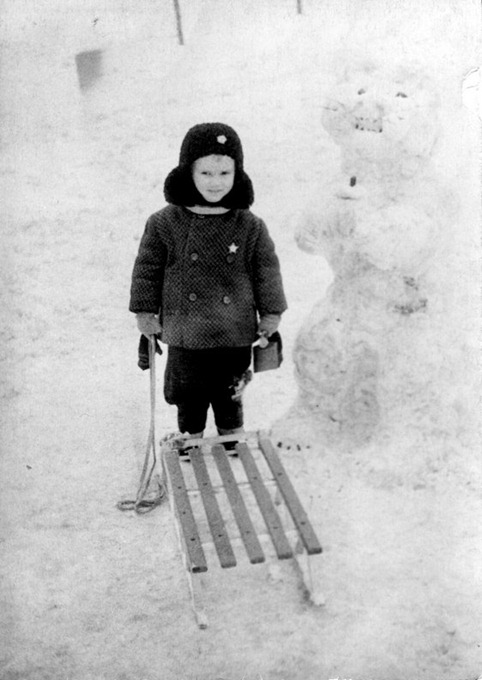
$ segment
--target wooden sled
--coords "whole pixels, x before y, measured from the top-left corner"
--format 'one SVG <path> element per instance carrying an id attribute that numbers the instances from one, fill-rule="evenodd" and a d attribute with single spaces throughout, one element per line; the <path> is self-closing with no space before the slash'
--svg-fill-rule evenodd
<path id="1" fill-rule="evenodd" d="M 203 439 L 171 439 L 161 443 L 161 455 L 163 472 L 187 573 L 194 613 L 199 627 L 206 628 L 208 624 L 202 593 L 202 575 L 209 570 L 204 547 L 214 545 L 221 567 L 226 568 L 236 567 L 237 562 L 231 541 L 241 541 L 252 564 L 265 562 L 266 558 L 260 539 L 270 538 L 278 559 L 293 559 L 299 568 L 305 587 L 313 604 L 323 604 L 323 598 L 316 586 L 311 560 L 322 552 L 321 546 L 290 480 L 268 436 L 263 433 L 244 433 Z M 235 456 L 226 454 L 225 442 L 235 442 Z M 180 451 L 189 447 L 189 462 L 180 461 Z"/>

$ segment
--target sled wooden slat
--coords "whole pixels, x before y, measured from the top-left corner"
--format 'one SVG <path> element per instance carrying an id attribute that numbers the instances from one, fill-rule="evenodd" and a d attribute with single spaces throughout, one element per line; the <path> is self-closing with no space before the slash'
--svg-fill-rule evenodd
<path id="1" fill-rule="evenodd" d="M 222 567 L 227 568 L 236 566 L 236 559 L 226 530 L 225 523 L 220 510 L 201 449 L 194 446 L 190 453 L 190 457 L 198 486 L 205 510 L 214 544 Z"/>
<path id="2" fill-rule="evenodd" d="M 179 461 L 178 450 L 167 450 L 164 455 L 164 459 L 171 482 L 172 492 L 179 522 L 182 532 L 187 553 L 189 568 L 193 573 L 198 573 L 207 571 L 207 565 L 205 556 L 194 516 Z"/>
<path id="3" fill-rule="evenodd" d="M 315 533 L 306 513 L 301 504 L 294 488 L 270 440 L 266 437 L 259 437 L 260 447 L 269 466 L 297 529 L 304 546 L 309 555 L 322 553 L 322 548 Z"/>
<path id="4" fill-rule="evenodd" d="M 265 557 L 254 526 L 239 488 L 223 445 L 218 444 L 213 446 L 212 451 L 223 485 L 231 505 L 235 519 L 249 559 L 252 564 L 260 563 L 265 561 Z"/>
<path id="5" fill-rule="evenodd" d="M 241 442 L 236 445 L 236 449 L 245 469 L 247 476 L 275 548 L 278 559 L 287 559 L 293 557 L 293 552 L 284 532 L 281 519 L 265 486 L 260 472 L 249 448 L 245 442 Z"/>

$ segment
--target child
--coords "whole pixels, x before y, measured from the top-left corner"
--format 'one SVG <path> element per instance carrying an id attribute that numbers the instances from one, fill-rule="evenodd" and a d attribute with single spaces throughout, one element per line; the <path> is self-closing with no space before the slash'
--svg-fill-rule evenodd
<path id="1" fill-rule="evenodd" d="M 251 357 L 251 345 L 260 337 L 269 337 L 277 330 L 281 316 L 287 307 L 277 257 L 265 224 L 249 210 L 254 198 L 252 183 L 243 168 L 243 153 L 240 138 L 230 126 L 219 123 L 206 123 L 191 127 L 182 143 L 178 167 L 171 171 L 165 182 L 164 193 L 168 206 L 155 213 L 148 219 L 132 275 L 130 311 L 136 313 L 138 328 L 145 335 L 160 334 L 161 341 L 169 346 L 164 382 L 165 401 L 177 406 L 179 431 L 192 437 L 202 437 L 209 407 L 212 407 L 218 433 L 224 435 L 243 431 L 243 416 L 240 386 L 246 383 Z"/>

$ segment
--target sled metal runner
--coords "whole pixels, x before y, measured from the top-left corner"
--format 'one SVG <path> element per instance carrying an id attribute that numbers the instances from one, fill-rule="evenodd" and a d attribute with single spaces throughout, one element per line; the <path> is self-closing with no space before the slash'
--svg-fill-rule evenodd
<path id="1" fill-rule="evenodd" d="M 251 565 L 267 561 L 266 553 L 274 550 L 277 560 L 293 559 L 300 571 L 306 588 L 315 604 L 320 604 L 322 599 L 314 583 L 311 559 L 323 551 L 320 543 L 290 479 L 269 437 L 263 433 L 243 433 L 203 439 L 173 439 L 162 442 L 161 452 L 164 480 L 166 484 L 188 578 L 194 610 L 199 627 L 204 628 L 208 625 L 202 598 L 202 576 L 208 571 L 207 548 L 214 546 L 220 565 L 223 569 L 236 567 L 237 563 L 235 547 L 237 543 L 243 545 Z M 189 462 L 180 460 L 180 455 L 188 447 Z M 227 453 L 224 445 L 227 441 L 236 447 Z"/>

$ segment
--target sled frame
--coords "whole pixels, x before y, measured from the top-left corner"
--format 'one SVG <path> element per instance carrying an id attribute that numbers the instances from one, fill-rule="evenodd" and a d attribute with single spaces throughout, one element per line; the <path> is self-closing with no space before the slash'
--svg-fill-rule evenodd
<path id="1" fill-rule="evenodd" d="M 251 564 L 267 562 L 262 543 L 267 538 L 278 560 L 293 560 L 311 602 L 318 605 L 325 602 L 317 581 L 313 562 L 322 552 L 322 548 L 308 517 L 274 446 L 264 431 L 199 439 L 177 438 L 161 442 L 162 472 L 168 495 L 182 557 L 186 570 L 192 605 L 199 628 L 207 628 L 208 622 L 203 594 L 208 563 L 205 550 L 214 546 L 221 568 L 228 569 L 238 565 L 232 543 L 242 543 Z M 235 446 L 233 451 L 225 451 L 225 442 Z M 189 461 L 181 460 L 181 454 L 188 451 Z M 224 516 L 219 501 L 222 496 L 224 503 Z M 254 505 L 256 512 L 256 522 L 252 515 Z M 247 503 L 247 493 L 252 502 Z"/>

